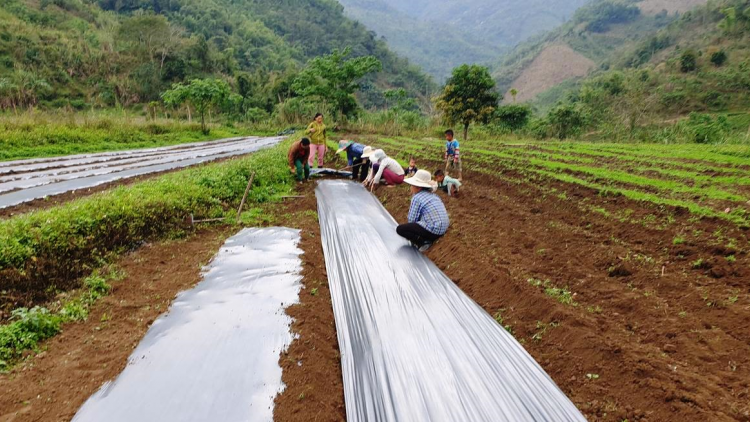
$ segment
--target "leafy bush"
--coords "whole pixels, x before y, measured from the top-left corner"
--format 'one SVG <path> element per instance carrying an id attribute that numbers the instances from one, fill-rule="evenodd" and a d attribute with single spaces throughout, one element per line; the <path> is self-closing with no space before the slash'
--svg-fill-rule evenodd
<path id="1" fill-rule="evenodd" d="M 547 121 L 551 132 L 551 136 L 563 139 L 580 134 L 587 123 L 588 119 L 587 113 L 579 106 L 574 104 L 564 104 L 558 106 L 551 110 L 547 117 Z"/>
<path id="2" fill-rule="evenodd" d="M 681 122 L 678 124 L 690 134 L 693 142 L 702 144 L 715 143 L 722 141 L 725 137 L 728 129 L 727 117 L 722 115 L 715 117 L 707 114 L 691 113 L 688 120 Z"/>
<path id="3" fill-rule="evenodd" d="M 727 53 L 723 50 L 719 50 L 712 53 L 710 59 L 711 63 L 718 67 L 719 67 L 723 66 L 726 62 L 728 58 L 728 57 Z"/>
<path id="4" fill-rule="evenodd" d="M 697 68 L 697 53 L 693 50 L 686 50 L 681 54 L 680 59 L 680 70 L 684 73 L 694 72 Z"/>
<path id="5" fill-rule="evenodd" d="M 532 112 L 531 108 L 527 105 L 519 105 L 513 104 L 511 105 L 505 105 L 498 108 L 495 113 L 495 117 L 501 126 L 505 127 L 511 132 L 515 132 L 524 128 L 528 125 Z"/>
<path id="6" fill-rule="evenodd" d="M 35 307 L 31 309 L 25 308 L 16 309 L 12 312 L 11 323 L 0 326 L 0 369 L 5 368 L 14 359 L 20 357 L 23 351 L 35 348 L 39 342 L 53 336 L 59 332 L 63 321 L 61 316 L 50 313 L 48 309 L 41 307 Z"/>

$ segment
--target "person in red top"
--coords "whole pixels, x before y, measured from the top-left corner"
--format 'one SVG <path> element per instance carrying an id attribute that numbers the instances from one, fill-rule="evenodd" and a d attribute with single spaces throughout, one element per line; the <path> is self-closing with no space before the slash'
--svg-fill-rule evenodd
<path id="1" fill-rule="evenodd" d="M 308 180 L 310 175 L 310 166 L 308 162 L 311 153 L 310 146 L 311 143 L 309 138 L 302 138 L 300 141 L 293 143 L 288 152 L 288 160 L 291 173 L 296 175 L 296 179 L 300 182 Z"/>

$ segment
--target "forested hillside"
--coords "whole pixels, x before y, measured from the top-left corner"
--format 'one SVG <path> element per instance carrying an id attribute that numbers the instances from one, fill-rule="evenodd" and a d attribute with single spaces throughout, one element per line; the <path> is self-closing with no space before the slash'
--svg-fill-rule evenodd
<path id="1" fill-rule="evenodd" d="M 393 53 L 367 29 L 343 16 L 343 7 L 334 0 L 292 0 L 280 2 L 269 0 L 43 0 L 39 1 L 7 0 L 0 5 L 0 96 L 4 108 L 40 105 L 49 107 L 70 106 L 74 108 L 124 106 L 158 100 L 160 94 L 174 83 L 198 77 L 220 77 L 236 87 L 238 78 L 243 79 L 243 87 L 256 107 L 270 112 L 278 102 L 291 95 L 291 82 L 296 74 L 310 58 L 350 46 L 353 56 L 373 55 L 383 63 L 383 72 L 367 78 L 363 85 L 363 97 L 370 106 L 383 103 L 382 89 L 402 86 L 414 95 L 430 90 L 432 81 L 418 69 Z"/>
<path id="2" fill-rule="evenodd" d="M 586 0 L 553 1 L 535 0 L 526 1 L 514 0 L 499 1 L 491 0 L 458 1 L 454 0 L 427 0 L 411 1 L 389 0 L 340 0 L 345 6 L 347 15 L 358 20 L 385 38 L 394 50 L 410 59 L 441 80 L 448 76 L 452 68 L 465 63 L 491 63 L 502 53 L 528 37 L 557 27 L 573 14 Z"/>
<path id="3" fill-rule="evenodd" d="M 531 131 L 538 137 L 555 136 L 560 138 L 579 136 L 610 140 L 624 139 L 645 141 L 714 143 L 747 140 L 750 135 L 750 18 L 750 0 L 714 0 L 673 18 L 660 30 L 644 33 L 636 40 L 613 45 L 611 54 L 589 55 L 598 60 L 583 77 L 572 77 L 530 101 L 539 118 L 531 125 Z M 520 104 L 509 104 L 506 109 L 529 108 Z M 584 31 L 576 34 L 582 41 L 589 37 Z M 513 91 L 517 102 L 521 102 L 521 93 Z M 632 25 L 618 29 L 624 34 L 626 28 L 633 30 Z M 513 102 L 513 95 L 508 95 L 506 102 Z M 594 21 L 590 21 L 584 24 L 591 27 Z M 544 51 L 554 47 L 545 46 Z"/>
<path id="4" fill-rule="evenodd" d="M 512 87 L 518 91 L 518 99 L 522 101 L 534 100 L 539 94 L 547 93 L 540 101 L 547 103 L 567 86 L 558 86 L 585 76 L 594 68 L 609 68 L 618 62 L 621 49 L 647 38 L 677 19 L 682 13 L 707 0 L 676 0 L 667 2 L 655 0 L 595 0 L 578 10 L 567 23 L 554 30 L 523 43 L 516 47 L 513 52 L 503 57 L 494 70 L 500 89 L 507 93 Z M 555 54 L 564 51 L 565 55 Z"/>

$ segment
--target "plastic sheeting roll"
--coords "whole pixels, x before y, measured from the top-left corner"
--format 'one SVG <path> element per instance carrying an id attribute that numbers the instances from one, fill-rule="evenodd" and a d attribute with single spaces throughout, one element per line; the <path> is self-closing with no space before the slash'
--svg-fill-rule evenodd
<path id="1" fill-rule="evenodd" d="M 334 310 L 342 362 L 347 418 L 349 422 L 368 421 L 585 421 L 584 417 L 544 371 L 513 337 L 479 306 L 466 295 L 429 260 L 395 233 L 396 223 L 375 197 L 355 182 L 322 181 L 316 190 L 323 245 Z"/>
<path id="2" fill-rule="evenodd" d="M 297 247 L 299 230 L 273 228 L 269 229 L 247 229 L 228 240 L 209 266 L 202 282 L 193 289 L 179 295 L 166 314 L 155 322 L 129 359 L 128 365 L 115 381 L 106 384 L 85 403 L 74 418 L 74 422 L 185 422 L 194 421 L 251 422 L 272 420 L 274 398 L 282 390 L 281 369 L 278 363 L 281 352 L 287 348 L 293 338 L 289 328 L 291 321 L 283 309 L 297 302 L 301 283 L 301 251 Z"/>

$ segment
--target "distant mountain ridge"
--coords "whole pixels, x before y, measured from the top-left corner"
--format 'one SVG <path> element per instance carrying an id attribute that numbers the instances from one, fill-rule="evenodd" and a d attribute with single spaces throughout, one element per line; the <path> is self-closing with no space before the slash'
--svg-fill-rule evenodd
<path id="1" fill-rule="evenodd" d="M 419 0 L 411 1 L 389 0 L 338 0 L 345 6 L 345 14 L 360 22 L 387 40 L 393 50 L 409 59 L 440 80 L 446 78 L 454 67 L 464 63 L 475 63 L 486 64 L 496 61 L 497 57 L 528 37 L 555 28 L 561 24 L 588 0 L 464 0 Z"/>

